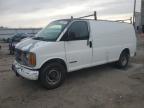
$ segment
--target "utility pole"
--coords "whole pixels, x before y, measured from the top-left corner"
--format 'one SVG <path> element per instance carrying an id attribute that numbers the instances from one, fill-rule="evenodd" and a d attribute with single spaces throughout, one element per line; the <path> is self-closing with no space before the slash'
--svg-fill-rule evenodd
<path id="1" fill-rule="evenodd" d="M 144 34 L 144 0 L 141 0 L 141 29 Z"/>
<path id="2" fill-rule="evenodd" d="M 136 6 L 136 0 L 134 0 L 134 4 L 133 17 L 133 24 L 135 28 L 135 18 Z"/>

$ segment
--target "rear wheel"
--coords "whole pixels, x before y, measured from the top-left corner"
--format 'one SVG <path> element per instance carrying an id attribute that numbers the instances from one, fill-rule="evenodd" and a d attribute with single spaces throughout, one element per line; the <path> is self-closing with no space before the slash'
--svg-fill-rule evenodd
<path id="1" fill-rule="evenodd" d="M 126 68 L 128 66 L 129 60 L 129 53 L 125 51 L 124 50 L 121 54 L 119 59 L 116 63 L 119 68 Z"/>
<path id="2" fill-rule="evenodd" d="M 40 72 L 40 80 L 43 86 L 47 88 L 48 89 L 53 89 L 59 87 L 64 81 L 66 73 L 66 69 L 65 68 L 62 64 L 55 62 L 51 63 L 49 63 L 42 68 Z"/>

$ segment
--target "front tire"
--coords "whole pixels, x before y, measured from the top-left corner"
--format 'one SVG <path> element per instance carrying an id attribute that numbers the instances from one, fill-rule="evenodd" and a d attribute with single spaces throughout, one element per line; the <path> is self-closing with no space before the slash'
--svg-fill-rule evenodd
<path id="1" fill-rule="evenodd" d="M 51 63 L 48 63 L 43 67 L 42 68 L 40 71 L 40 80 L 43 86 L 48 89 L 54 89 L 58 87 L 64 82 L 66 74 L 66 70 L 64 66 L 62 64 L 55 62 Z"/>
<path id="2" fill-rule="evenodd" d="M 128 66 L 129 62 L 129 55 L 130 57 L 129 53 L 128 53 L 125 51 L 124 50 L 121 54 L 119 59 L 116 63 L 116 64 L 119 68 L 124 69 Z"/>

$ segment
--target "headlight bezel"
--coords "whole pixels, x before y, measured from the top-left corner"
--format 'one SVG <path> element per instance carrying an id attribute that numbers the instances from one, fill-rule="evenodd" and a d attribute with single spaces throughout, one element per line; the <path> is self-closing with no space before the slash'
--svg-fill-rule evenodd
<path id="1" fill-rule="evenodd" d="M 24 55 L 23 60 L 24 61 L 22 61 L 24 65 L 28 66 L 29 67 L 35 67 L 36 65 L 36 54 L 32 52 L 24 52 L 23 57 Z"/>
<path id="2" fill-rule="evenodd" d="M 22 50 L 16 48 L 15 51 L 15 60 L 20 64 L 24 66 L 26 66 L 32 68 L 36 66 L 36 53 L 30 51 L 26 51 Z M 33 62 L 30 61 L 33 60 Z M 33 57 L 32 59 L 30 58 Z"/>

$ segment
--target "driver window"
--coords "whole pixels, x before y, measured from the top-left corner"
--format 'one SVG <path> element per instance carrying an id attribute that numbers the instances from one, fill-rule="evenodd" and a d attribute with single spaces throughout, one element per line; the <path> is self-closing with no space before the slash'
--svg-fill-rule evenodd
<path id="1" fill-rule="evenodd" d="M 73 23 L 72 24 L 69 29 L 68 31 L 68 35 L 74 37 L 70 39 L 73 40 L 87 40 L 89 37 L 88 26 L 86 22 L 82 21 L 77 21 Z"/>

